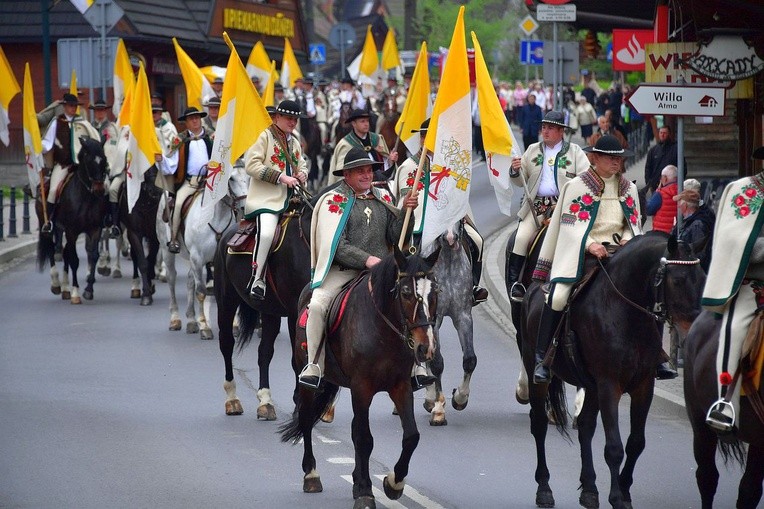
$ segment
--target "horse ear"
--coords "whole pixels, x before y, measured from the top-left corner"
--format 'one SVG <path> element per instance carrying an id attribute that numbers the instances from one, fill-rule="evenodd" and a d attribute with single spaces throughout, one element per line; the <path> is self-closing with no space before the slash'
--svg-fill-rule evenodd
<path id="1" fill-rule="evenodd" d="M 678 248 L 678 243 L 676 235 L 672 234 L 668 239 L 667 248 L 669 255 L 673 256 L 676 255 Z"/>
<path id="2" fill-rule="evenodd" d="M 400 249 L 399 249 L 397 243 L 393 245 L 393 250 L 396 263 L 399 269 L 405 267 L 406 263 L 406 257 Z"/>
<path id="3" fill-rule="evenodd" d="M 442 245 L 439 245 L 435 251 L 434 251 L 429 255 L 425 258 L 425 262 L 427 263 L 430 268 L 434 266 L 438 259 L 442 249 Z"/>

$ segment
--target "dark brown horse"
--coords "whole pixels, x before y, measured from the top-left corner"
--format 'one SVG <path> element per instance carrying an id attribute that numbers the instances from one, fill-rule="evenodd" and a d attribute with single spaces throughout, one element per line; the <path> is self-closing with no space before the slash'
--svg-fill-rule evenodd
<path id="1" fill-rule="evenodd" d="M 531 428 L 537 447 L 537 463 L 535 478 L 538 485 L 535 504 L 540 507 L 554 507 L 554 498 L 549 483 L 550 477 L 546 462 L 545 439 L 548 426 L 546 402 L 551 404 L 558 428 L 566 432 L 567 416 L 563 381 L 586 389 L 586 397 L 577 422 L 582 464 L 580 505 L 589 508 L 600 507 L 591 447 L 599 412 L 605 433 L 605 459 L 610 471 L 609 503 L 617 509 L 630 508 L 634 466 L 645 446 L 645 426 L 653 395 L 655 371 L 662 345 L 661 320 L 672 320 L 685 332 L 700 312 L 700 300 L 705 276 L 690 246 L 664 234 L 652 233 L 634 238 L 612 256 L 571 304 L 569 322 L 571 334 L 560 332 L 560 343 L 552 367 L 554 375 L 552 384 L 531 384 L 529 389 Z M 523 301 L 521 319 L 523 360 L 527 372 L 533 373 L 535 345 L 544 298 L 541 285 L 533 283 Z M 618 422 L 618 405 L 624 392 L 631 396 L 631 430 L 624 450 Z M 576 352 L 571 357 L 566 351 Z"/>
<path id="2" fill-rule="evenodd" d="M 719 473 L 716 466 L 716 452 L 718 448 L 725 462 L 731 459 L 737 460 L 745 469 L 739 485 L 737 509 L 753 509 L 758 507 L 762 497 L 762 483 L 764 479 L 764 422 L 756 416 L 749 397 L 741 397 L 737 420 L 739 431 L 721 441 L 716 433 L 705 424 L 706 412 L 718 398 L 716 359 L 722 319 L 709 311 L 704 311 L 693 324 L 685 343 L 684 391 L 687 411 L 693 430 L 693 450 L 697 465 L 696 478 L 703 509 L 711 509 L 719 480 Z M 764 398 L 764 380 L 761 380 L 758 393 L 760 398 Z M 732 501 L 725 501 L 717 505 L 721 507 L 732 507 Z M 748 444 L 747 458 L 743 446 L 743 442 Z"/>
<path id="3" fill-rule="evenodd" d="M 81 304 L 81 297 L 87 300 L 93 300 L 93 287 L 98 256 L 98 246 L 105 216 L 106 200 L 104 193 L 104 181 L 108 173 L 107 162 L 100 142 L 89 138 L 81 137 L 81 148 L 78 154 L 78 164 L 73 167 L 70 180 L 64 187 L 59 198 L 56 213 L 53 219 L 54 225 L 52 234 L 40 233 L 37 254 L 38 267 L 41 271 L 48 262 L 51 269 L 51 291 L 55 294 L 61 294 L 63 299 L 70 299 L 71 304 Z M 76 241 L 81 233 L 85 233 L 88 264 L 87 284 L 80 298 L 77 274 L 79 260 L 76 250 Z M 64 264 L 63 285 L 59 280 L 54 258 L 57 244 L 63 242 L 63 258 Z M 39 195 L 36 205 L 38 218 L 42 219 L 42 204 Z M 68 274 L 70 268 L 72 273 L 71 290 L 68 283 L 69 279 Z M 63 231 L 63 240 L 59 231 Z"/>
<path id="4" fill-rule="evenodd" d="M 276 420 L 275 409 L 271 399 L 269 376 L 269 367 L 274 354 L 274 345 L 280 329 L 282 317 L 287 317 L 290 338 L 294 341 L 299 295 L 310 279 L 310 253 L 309 249 L 310 227 L 312 209 L 309 202 L 295 199 L 282 216 L 281 229 L 277 247 L 270 255 L 265 277 L 267 283 L 266 298 L 261 302 L 252 300 L 248 286 L 252 271 L 252 254 L 229 254 L 227 245 L 235 230 L 225 233 L 217 245 L 214 261 L 214 286 L 218 313 L 219 343 L 225 366 L 225 381 L 224 386 L 227 396 L 225 406 L 227 415 L 238 415 L 244 412 L 236 393 L 232 360 L 235 342 L 233 331 L 234 317 L 238 307 L 241 323 L 238 339 L 240 351 L 250 342 L 255 331 L 259 317 L 262 323 L 262 335 L 258 350 L 259 384 L 257 417 L 269 420 Z"/>
<path id="5" fill-rule="evenodd" d="M 383 486 L 389 499 L 398 499 L 402 495 L 410 460 L 420 438 L 414 417 L 410 377 L 414 361 L 423 362 L 430 359 L 436 346 L 434 324 L 437 311 L 437 293 L 432 268 L 439 254 L 439 249 L 425 259 L 415 255 L 406 258 L 397 250 L 361 276 L 359 283 L 350 290 L 343 319 L 337 328 L 329 333 L 326 343 L 326 368 L 321 392 L 314 392 L 300 385 L 296 411 L 291 421 L 280 427 L 283 441 L 296 443 L 302 438 L 304 447 L 302 466 L 304 474 L 303 490 L 310 493 L 323 491 L 312 447 L 312 429 L 321 416 L 332 404 L 340 386 L 350 387 L 353 408 L 352 435 L 355 451 L 355 467 L 353 473 L 353 495 L 356 508 L 375 507 L 369 470 L 369 459 L 374 445 L 369 425 L 369 408 L 375 394 L 384 391 L 388 393 L 399 413 L 403 430 L 401 454 L 393 472 L 384 477 Z M 300 367 L 306 364 L 306 352 L 295 343 L 295 363 Z M 305 290 L 301 299 L 301 309 L 307 303 L 309 292 Z M 298 334 L 297 342 L 302 342 L 304 334 Z"/>

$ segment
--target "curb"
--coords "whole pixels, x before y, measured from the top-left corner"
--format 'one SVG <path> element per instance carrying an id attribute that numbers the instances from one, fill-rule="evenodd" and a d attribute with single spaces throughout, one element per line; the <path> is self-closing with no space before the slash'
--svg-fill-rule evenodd
<path id="1" fill-rule="evenodd" d="M 0 244 L 0 264 L 4 264 L 13 261 L 14 259 L 22 257 L 35 252 L 38 243 L 37 239 L 33 239 L 21 242 L 20 242 L 14 246 L 2 250 L 2 244 Z"/>

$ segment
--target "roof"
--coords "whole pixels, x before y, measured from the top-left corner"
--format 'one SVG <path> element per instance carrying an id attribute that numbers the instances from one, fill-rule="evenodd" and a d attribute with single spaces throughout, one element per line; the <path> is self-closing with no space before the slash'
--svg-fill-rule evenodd
<path id="1" fill-rule="evenodd" d="M 616 9 L 612 0 L 576 0 L 576 21 L 571 24 L 580 29 L 588 29 L 605 32 L 609 32 L 614 28 L 652 28 L 653 21 L 658 0 L 632 0 L 619 2 Z M 533 4 L 528 9 L 535 13 L 537 5 Z"/>

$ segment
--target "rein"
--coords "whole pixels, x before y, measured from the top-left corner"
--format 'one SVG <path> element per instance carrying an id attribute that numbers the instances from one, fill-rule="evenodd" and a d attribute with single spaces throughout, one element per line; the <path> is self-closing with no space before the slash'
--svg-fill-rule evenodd
<path id="1" fill-rule="evenodd" d="M 215 239 L 219 242 L 221 238 L 223 233 L 228 229 L 237 215 L 236 210 L 236 204 L 240 201 L 246 199 L 247 195 L 235 195 L 231 192 L 229 187 L 229 192 L 227 196 L 230 200 L 230 204 L 224 200 L 225 199 L 221 200 L 231 211 L 228 222 L 225 227 L 218 231 L 213 227 L 211 223 L 207 223 L 208 227 L 212 230 L 215 235 Z M 202 193 L 204 192 L 202 189 Z"/>
<path id="2" fill-rule="evenodd" d="M 76 174 L 78 179 L 89 194 L 94 194 L 93 186 L 98 183 L 103 184 L 105 180 L 96 180 L 92 179 L 86 169 L 87 164 L 81 162 L 77 165 L 78 167 Z M 86 175 L 87 179 L 87 183 L 84 179 L 82 173 Z"/>
<path id="3" fill-rule="evenodd" d="M 665 302 L 665 276 L 669 265 L 683 265 L 685 266 L 696 265 L 700 263 L 700 259 L 688 260 L 671 260 L 663 256 L 660 260 L 658 270 L 653 281 L 653 285 L 654 304 L 652 310 L 642 306 L 634 302 L 624 295 L 617 287 L 599 257 L 597 261 L 616 294 L 629 305 L 653 318 L 658 323 L 671 322 Z"/>

